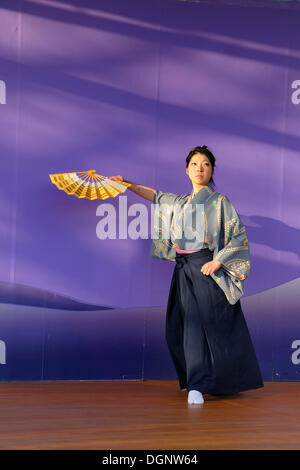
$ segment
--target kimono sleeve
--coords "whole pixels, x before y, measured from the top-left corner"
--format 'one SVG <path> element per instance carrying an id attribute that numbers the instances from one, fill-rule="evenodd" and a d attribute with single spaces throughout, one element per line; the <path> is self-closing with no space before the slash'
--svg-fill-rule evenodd
<path id="1" fill-rule="evenodd" d="M 167 193 L 160 191 L 156 191 L 154 198 L 154 239 L 156 234 L 157 238 L 164 239 L 170 239 L 171 235 L 170 233 L 173 214 L 174 206 L 179 197 L 179 196 L 172 193 Z"/>
<path id="2" fill-rule="evenodd" d="M 236 287 L 242 288 L 240 282 L 245 280 L 249 273 L 250 269 L 250 262 L 249 243 L 244 224 L 242 222 L 235 208 L 225 195 L 222 202 L 221 214 L 222 220 L 224 242 L 223 245 L 214 258 L 221 262 L 224 270 L 230 275 L 232 282 L 236 284 Z"/>
<path id="3" fill-rule="evenodd" d="M 179 197 L 178 195 L 172 193 L 168 193 L 157 190 L 155 194 L 154 195 L 154 204 L 155 204 L 162 205 L 160 204 L 174 205 Z"/>
<path id="4" fill-rule="evenodd" d="M 157 190 L 154 196 L 154 201 L 153 225 L 152 236 L 151 257 L 174 261 L 176 251 L 171 239 L 171 226 L 174 206 L 180 196 L 172 193 L 167 193 Z"/>

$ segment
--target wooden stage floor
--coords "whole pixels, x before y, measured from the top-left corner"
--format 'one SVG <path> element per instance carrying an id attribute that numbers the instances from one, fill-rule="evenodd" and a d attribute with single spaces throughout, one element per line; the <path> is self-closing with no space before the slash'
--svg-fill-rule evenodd
<path id="1" fill-rule="evenodd" d="M 34 382 L 0 383 L 0 449 L 82 450 L 107 449 L 116 450 L 137 449 L 196 449 L 200 450 L 233 449 L 267 449 L 300 449 L 300 382 L 265 382 L 264 388 L 229 396 L 215 397 L 205 394 L 205 405 L 187 405 L 187 392 L 180 392 L 177 381 L 73 381 L 71 382 Z"/>

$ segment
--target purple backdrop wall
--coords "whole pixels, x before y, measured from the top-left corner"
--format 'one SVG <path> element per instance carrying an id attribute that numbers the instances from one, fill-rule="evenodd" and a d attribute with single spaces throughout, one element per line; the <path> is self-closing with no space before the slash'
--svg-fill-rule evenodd
<path id="1" fill-rule="evenodd" d="M 215 178 L 217 190 L 229 196 L 245 223 L 251 244 L 252 267 L 243 303 L 265 378 L 274 379 L 298 379 L 300 360 L 297 355 L 300 322 L 297 312 L 299 300 L 298 282 L 300 275 L 299 245 L 300 223 L 299 164 L 300 63 L 299 40 L 300 8 L 292 4 L 266 5 L 209 2 L 189 3 L 172 0 L 101 0 L 70 1 L 2 0 L 0 11 L 0 150 L 1 154 L 0 221 L 0 380 L 63 378 L 173 377 L 174 373 L 165 346 L 160 346 L 166 304 L 173 264 L 149 258 L 151 239 L 100 240 L 96 235 L 98 201 L 81 200 L 57 190 L 50 182 L 48 174 L 93 169 L 103 175 L 122 174 L 129 179 L 154 188 L 179 194 L 192 191 L 185 172 L 185 158 L 191 147 L 207 144 L 218 158 Z M 129 322 L 133 329 L 125 330 L 121 340 L 115 337 L 115 326 Z M 107 343 L 94 333 L 96 323 L 101 330 L 105 323 Z M 112 358 L 106 370 L 97 362 L 103 354 Z M 128 191 L 128 205 L 143 201 Z M 270 301 L 285 298 L 281 311 Z M 136 350 L 124 355 L 128 344 L 135 344 Z M 124 345 L 110 354 L 110 348 L 116 343 Z M 119 366 L 119 352 L 127 365 Z M 161 362 L 156 360 L 159 353 L 166 359 Z M 118 199 L 109 201 L 118 209 Z M 85 373 L 87 362 L 91 370 Z"/>

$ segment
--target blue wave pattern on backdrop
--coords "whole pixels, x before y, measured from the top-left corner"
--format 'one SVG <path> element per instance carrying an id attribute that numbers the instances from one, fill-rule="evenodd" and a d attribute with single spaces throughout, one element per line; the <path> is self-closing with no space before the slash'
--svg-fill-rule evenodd
<path id="1" fill-rule="evenodd" d="M 84 311 L 34 307 L 1 303 L 0 308 L 0 320 L 2 348 L 5 344 L 5 360 L 0 356 L 0 381 L 23 380 L 106 380 L 115 379 L 124 380 L 173 379 L 177 378 L 164 338 L 164 330 L 166 307 L 123 309 L 89 310 Z M 300 325 L 298 301 L 299 297 L 300 278 L 275 288 L 243 299 L 242 304 L 244 312 L 257 354 L 264 380 L 299 380 L 300 344 L 297 334 Z M 281 315 L 289 304 L 288 321 Z"/>
<path id="2" fill-rule="evenodd" d="M 89 310 L 104 310 L 112 308 L 108 306 L 102 306 L 89 304 L 72 299 L 46 290 L 12 284 L 0 283 L 0 302 L 4 304 L 25 305 L 36 307 L 42 307 L 67 310 L 78 310 L 82 311 Z"/>
<path id="3" fill-rule="evenodd" d="M 80 200 L 58 191 L 49 180 L 49 173 L 94 169 L 103 175 L 122 174 L 129 179 L 162 191 L 183 194 L 191 192 L 190 183 L 185 174 L 185 157 L 193 146 L 203 144 L 210 146 L 217 158 L 215 178 L 217 191 L 226 194 L 233 203 L 246 226 L 251 248 L 251 271 L 245 285 L 244 309 L 265 378 L 276 380 L 298 380 L 300 368 L 298 350 L 300 341 L 298 316 L 300 265 L 299 241 L 300 229 L 299 157 L 300 143 L 299 117 L 300 109 L 300 13 L 299 2 L 189 2 L 170 0 L 98 0 L 65 0 L 57 2 L 2 0 L 0 38 L 0 144 L 1 166 L 0 209 L 0 380 L 32 380 L 92 378 L 174 377 L 164 340 L 164 309 L 174 264 L 150 258 L 151 239 L 98 239 L 96 234 L 98 201 Z M 144 202 L 128 190 L 128 204 Z M 118 212 L 117 198 L 111 202 Z"/>

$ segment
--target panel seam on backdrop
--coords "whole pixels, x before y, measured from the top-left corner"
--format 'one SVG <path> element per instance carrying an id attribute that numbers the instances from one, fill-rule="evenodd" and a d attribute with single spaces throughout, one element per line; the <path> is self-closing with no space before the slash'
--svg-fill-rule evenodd
<path id="1" fill-rule="evenodd" d="M 155 147 L 156 147 L 155 175 L 154 182 L 156 186 L 157 178 L 157 168 L 158 150 L 159 116 L 158 110 L 159 106 L 160 94 L 160 79 L 161 57 L 161 36 L 162 24 L 161 26 L 162 18 L 162 14 L 161 0 L 158 0 L 158 14 L 159 12 L 158 18 L 159 22 L 158 37 L 158 54 L 157 65 L 156 88 L 155 111 Z"/>
<path id="2" fill-rule="evenodd" d="M 159 110 L 160 88 L 160 78 L 161 56 L 161 45 L 162 15 L 162 11 L 161 0 L 157 0 L 158 10 L 158 21 L 159 25 L 158 32 L 158 50 L 156 82 L 156 90 L 155 109 L 155 113 L 154 117 L 155 121 L 155 154 L 154 177 L 154 189 L 158 189 L 157 186 L 157 166 L 159 150 L 159 140 L 158 136 L 159 132 L 159 115 L 158 108 Z M 150 260 L 150 269 L 149 273 L 150 277 L 149 288 L 149 302 L 152 297 L 151 293 L 153 292 L 153 278 L 152 274 L 153 270 L 153 264 Z M 152 218 L 150 218 L 150 233 L 152 233 Z"/>
<path id="3" fill-rule="evenodd" d="M 281 177 L 280 180 L 279 192 L 280 196 L 279 203 L 279 220 L 282 221 L 283 194 L 284 186 L 284 176 L 285 160 L 284 156 L 285 148 L 286 122 L 287 124 L 287 111 L 288 89 L 289 62 L 290 41 L 288 38 L 288 43 L 286 49 L 286 57 L 287 63 L 285 68 L 284 77 L 284 84 L 283 103 L 283 107 L 282 112 L 283 116 L 282 121 L 282 130 L 283 140 L 281 144 L 280 169 L 280 173 Z M 279 249 L 279 263 L 281 260 L 281 253 Z M 279 244 L 281 240 L 281 235 L 279 232 Z"/>
<path id="4" fill-rule="evenodd" d="M 288 87 L 289 64 L 290 50 L 290 38 L 288 38 L 288 43 L 286 49 L 286 59 L 287 63 L 284 72 L 284 85 L 283 102 L 282 115 L 283 113 L 282 122 L 282 138 L 280 156 L 280 170 L 279 193 L 279 206 L 278 217 L 282 224 L 283 206 L 284 177 L 285 173 L 284 171 L 285 165 L 285 137 L 286 133 L 287 113 Z M 278 376 L 278 372 L 279 368 L 278 361 L 276 365 L 276 357 L 273 349 L 272 360 L 272 380 L 275 380 Z M 279 248 L 281 247 L 282 235 L 281 231 L 279 231 L 278 236 Z M 282 258 L 280 248 L 278 252 L 278 256 L 279 266 L 281 263 Z M 278 315 L 277 318 L 277 331 L 280 335 L 280 325 Z M 286 18 L 288 18 L 288 13 L 284 15 L 284 27 L 287 23 Z"/>
<path id="5" fill-rule="evenodd" d="M 13 202 L 12 213 L 12 228 L 11 251 L 11 255 L 10 272 L 9 279 L 12 284 L 15 280 L 15 262 L 17 219 L 17 207 L 18 181 L 19 159 L 19 133 L 20 125 L 21 103 L 21 53 L 22 31 L 22 12 L 23 0 L 19 0 L 19 9 L 17 19 L 17 101 L 16 106 L 17 115 L 16 119 L 15 142 L 15 162 L 13 172 L 14 170 L 14 182 L 12 204 Z"/>
<path id="6" fill-rule="evenodd" d="M 142 362 L 141 379 L 143 380 L 145 379 L 144 374 L 145 370 L 145 359 L 146 341 L 146 335 L 147 317 L 147 312 L 145 312 L 144 321 L 143 341 L 143 345 Z"/>

